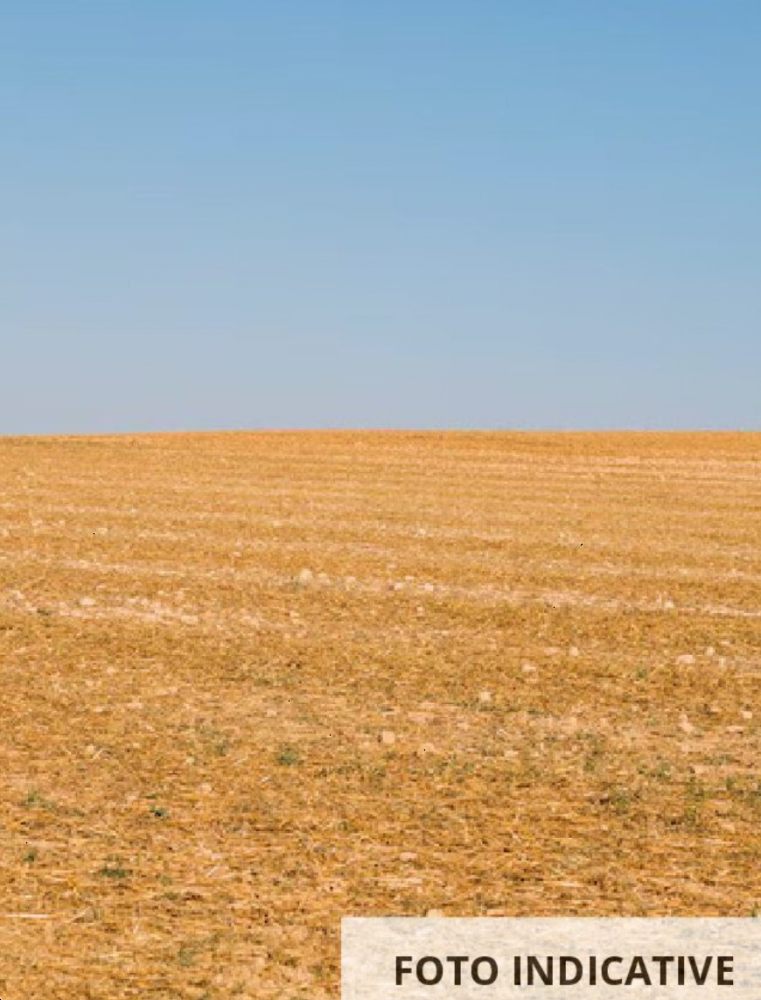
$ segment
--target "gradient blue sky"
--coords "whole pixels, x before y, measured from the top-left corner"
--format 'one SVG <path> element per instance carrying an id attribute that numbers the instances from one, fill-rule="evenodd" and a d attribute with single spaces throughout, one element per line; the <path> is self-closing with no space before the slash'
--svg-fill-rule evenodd
<path id="1" fill-rule="evenodd" d="M 271 427 L 761 428 L 761 4 L 754 0 L 318 0 L 67 0 L 4 0 L 0 10 L 0 433 Z"/>

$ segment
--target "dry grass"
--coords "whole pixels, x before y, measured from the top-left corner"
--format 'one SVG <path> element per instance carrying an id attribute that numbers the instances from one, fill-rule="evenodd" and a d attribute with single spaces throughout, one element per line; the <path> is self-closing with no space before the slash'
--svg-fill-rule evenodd
<path id="1" fill-rule="evenodd" d="M 0 996 L 5 1000 L 320 998 L 338 996 L 339 918 L 346 914 L 675 915 L 750 915 L 761 902 L 759 684 L 761 673 L 761 435 L 604 435 L 265 433 L 0 440 L 0 658 L 2 701 L 0 736 Z"/>

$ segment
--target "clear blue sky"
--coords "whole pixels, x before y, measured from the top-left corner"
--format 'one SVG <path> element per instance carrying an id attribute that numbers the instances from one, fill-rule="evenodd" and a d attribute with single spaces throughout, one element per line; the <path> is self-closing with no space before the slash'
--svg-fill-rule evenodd
<path id="1" fill-rule="evenodd" d="M 761 428 L 761 4 L 756 0 L 213 0 L 4 0 L 0 10 L 0 433 L 273 427 L 396 427 Z"/>

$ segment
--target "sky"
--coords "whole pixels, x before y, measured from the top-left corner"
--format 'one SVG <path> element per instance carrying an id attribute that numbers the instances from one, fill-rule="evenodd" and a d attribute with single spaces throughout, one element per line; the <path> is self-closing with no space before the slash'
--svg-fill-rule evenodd
<path id="1" fill-rule="evenodd" d="M 262 428 L 761 429 L 761 4 L 753 0 L 270 0 L 4 0 L 0 6 L 0 434 L 81 433 Z"/>

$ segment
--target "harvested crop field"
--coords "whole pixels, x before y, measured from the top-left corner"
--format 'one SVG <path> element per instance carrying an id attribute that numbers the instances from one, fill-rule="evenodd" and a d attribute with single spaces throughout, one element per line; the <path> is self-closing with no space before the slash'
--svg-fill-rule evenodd
<path id="1" fill-rule="evenodd" d="M 761 904 L 761 434 L 283 433 L 0 439 L 0 665 L 2 684 L 0 835 L 0 995 L 3 1000 L 337 998 L 340 921 L 342 915 L 751 915 Z"/>

